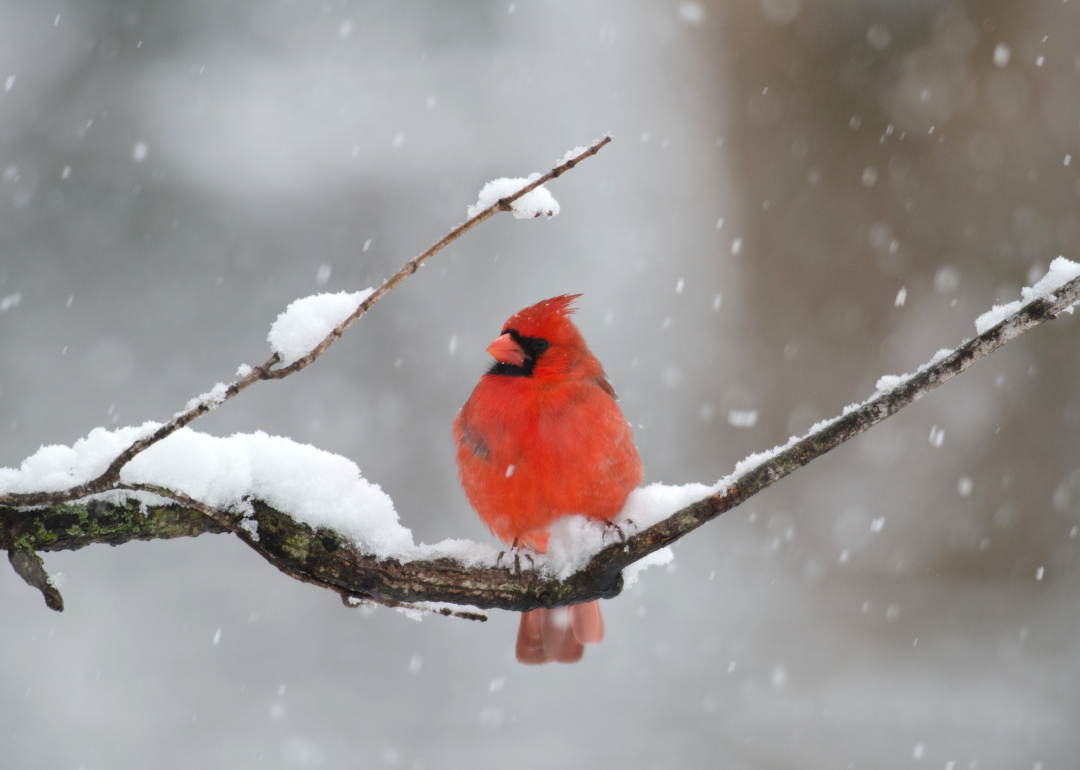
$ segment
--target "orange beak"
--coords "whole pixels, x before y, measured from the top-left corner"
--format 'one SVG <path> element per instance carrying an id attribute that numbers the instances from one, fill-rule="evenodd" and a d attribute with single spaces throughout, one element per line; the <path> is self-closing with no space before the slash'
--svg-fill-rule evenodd
<path id="1" fill-rule="evenodd" d="M 510 334 L 504 334 L 487 346 L 487 352 L 499 362 L 504 363 L 511 364 L 515 366 L 523 366 L 525 361 L 525 356 L 520 346 L 513 339 Z"/>

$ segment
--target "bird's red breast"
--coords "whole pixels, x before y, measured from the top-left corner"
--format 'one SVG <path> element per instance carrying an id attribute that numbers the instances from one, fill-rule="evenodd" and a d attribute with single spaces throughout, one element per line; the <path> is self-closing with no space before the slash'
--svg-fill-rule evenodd
<path id="1" fill-rule="evenodd" d="M 497 361 L 481 379 L 453 425 L 460 479 L 469 500 L 489 529 L 506 544 L 520 543 L 544 552 L 552 523 L 564 515 L 578 514 L 608 522 L 622 509 L 628 495 L 642 480 L 642 468 L 629 427 L 599 361 L 593 356 L 570 316 L 576 295 L 563 295 L 533 305 L 512 316 L 488 350 Z M 577 643 L 599 641 L 604 629 L 597 604 L 595 610 L 564 608 L 571 631 L 583 627 Z M 523 617 L 518 649 L 521 660 L 523 636 L 541 638 L 537 617 Z"/>

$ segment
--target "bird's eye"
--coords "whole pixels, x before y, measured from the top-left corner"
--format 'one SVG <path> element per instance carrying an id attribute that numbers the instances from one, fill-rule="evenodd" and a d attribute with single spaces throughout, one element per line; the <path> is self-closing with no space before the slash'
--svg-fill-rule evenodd
<path id="1" fill-rule="evenodd" d="M 533 341 L 532 347 L 534 351 L 538 354 L 542 353 L 548 349 L 549 345 L 548 341 L 544 339 L 537 339 Z"/>

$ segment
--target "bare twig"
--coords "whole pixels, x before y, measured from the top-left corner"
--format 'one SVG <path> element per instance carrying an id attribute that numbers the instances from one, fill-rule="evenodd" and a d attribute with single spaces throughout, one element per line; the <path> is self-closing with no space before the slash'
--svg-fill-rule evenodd
<path id="1" fill-rule="evenodd" d="M 583 569 L 563 580 L 547 577 L 539 571 L 492 567 L 468 568 L 450 559 L 403 562 L 364 553 L 330 530 L 314 530 L 254 499 L 249 517 L 258 523 L 258 540 L 230 514 L 224 514 L 178 493 L 150 485 L 129 486 L 167 496 L 206 515 L 187 518 L 172 508 L 156 508 L 125 518 L 118 503 L 97 503 L 101 511 L 91 511 L 85 503 L 26 512 L 0 507 L 0 548 L 29 552 L 80 548 L 90 542 L 111 542 L 232 531 L 279 569 L 294 578 L 333 590 L 348 603 L 358 600 L 407 607 L 423 601 L 520 611 L 573 604 L 617 595 L 622 589 L 622 569 L 684 536 L 844 442 L 856 436 L 943 384 L 1020 334 L 1054 317 L 1080 299 L 1080 277 L 1059 288 L 1053 296 L 1033 301 L 974 339 L 968 340 L 950 354 L 933 361 L 889 390 L 877 395 L 801 439 L 790 443 L 728 483 L 726 488 L 680 510 L 660 522 L 600 550 Z M 101 537 L 88 537 L 86 530 L 96 527 L 97 520 L 128 523 L 100 526 Z M 474 613 L 437 610 L 470 618 Z"/>
<path id="2" fill-rule="evenodd" d="M 582 153 L 558 166 L 512 195 L 501 199 L 491 206 L 453 229 L 449 233 L 418 256 L 404 265 L 396 274 L 377 289 L 347 318 L 308 354 L 289 365 L 269 372 L 268 378 L 280 379 L 309 365 L 341 336 L 343 332 L 365 313 L 378 301 L 407 277 L 413 274 L 436 253 L 471 229 L 500 211 L 510 211 L 513 203 L 525 195 L 569 170 L 584 160 L 594 155 L 612 139 L 606 136 Z"/>
<path id="3" fill-rule="evenodd" d="M 140 453 L 241 392 L 260 380 L 281 379 L 303 369 L 317 359 L 358 319 L 407 277 L 413 274 L 431 257 L 472 228 L 501 211 L 509 211 L 515 201 L 594 155 L 612 139 L 606 136 L 582 153 L 558 166 L 512 195 L 506 197 L 456 227 L 418 256 L 411 260 L 360 304 L 354 312 L 333 330 L 308 354 L 287 366 L 276 369 L 272 368 L 281 360 L 276 352 L 263 364 L 254 368 L 243 378 L 231 384 L 222 392 L 217 392 L 201 400 L 193 407 L 179 414 L 152 434 L 136 441 L 113 460 L 105 471 L 95 479 L 63 491 L 4 494 L 0 496 L 0 505 L 19 506 L 56 505 L 119 487 L 121 469 Z"/>

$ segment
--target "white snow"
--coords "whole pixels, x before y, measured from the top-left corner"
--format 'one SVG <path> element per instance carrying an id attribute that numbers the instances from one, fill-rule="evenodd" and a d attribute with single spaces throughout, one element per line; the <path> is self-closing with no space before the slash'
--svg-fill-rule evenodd
<path id="1" fill-rule="evenodd" d="M 1020 310 L 1023 304 L 1020 300 L 1000 305 L 996 305 L 990 310 L 980 315 L 976 320 L 976 324 L 977 334 L 981 334 L 995 326 L 1009 316 Z"/>
<path id="2" fill-rule="evenodd" d="M 20 305 L 22 298 L 21 292 L 17 292 L 4 296 L 0 301 L 0 313 L 5 312 L 10 309 Z"/>
<path id="3" fill-rule="evenodd" d="M 421 623 L 425 614 L 429 613 L 442 615 L 446 609 L 454 613 L 467 612 L 485 616 L 486 611 L 471 605 L 462 605 L 443 602 L 417 602 L 407 606 L 394 608 L 410 619 Z M 356 599 L 357 604 L 361 603 Z"/>
<path id="4" fill-rule="evenodd" d="M 250 534 L 253 540 L 257 542 L 259 541 L 260 537 L 258 533 L 258 522 L 251 518 L 243 518 L 240 523 L 239 526 Z"/>
<path id="5" fill-rule="evenodd" d="M 380 488 L 364 479 L 353 461 L 317 448 L 260 432 L 220 438 L 183 428 L 135 457 L 121 472 L 122 483 L 150 483 L 181 492 L 220 510 L 248 513 L 251 509 L 248 498 L 256 498 L 314 528 L 327 527 L 355 543 L 360 549 L 384 558 L 416 558 L 419 549 L 413 545 L 411 531 L 401 526 L 391 500 Z M 60 490 L 91 480 L 101 474 L 112 459 L 136 440 L 154 432 L 161 425 L 149 421 L 143 425 L 110 431 L 98 427 L 71 447 L 55 445 L 41 448 L 17 469 L 0 468 L 0 493 Z M 449 542 L 443 551 L 465 551 L 461 546 Z"/>
<path id="6" fill-rule="evenodd" d="M 626 522 L 632 521 L 631 531 L 641 531 L 665 519 L 675 512 L 690 504 L 722 490 L 741 472 L 737 467 L 736 473 L 711 486 L 695 483 L 673 486 L 656 483 L 634 490 L 616 521 L 621 526 L 626 526 Z"/>
<path id="7" fill-rule="evenodd" d="M 88 481 L 101 475 L 115 457 L 137 440 L 151 434 L 160 426 L 149 422 L 139 427 L 125 427 L 111 432 L 101 427 L 93 429 L 87 437 L 77 440 L 72 447 L 60 445 L 43 446 L 34 454 L 24 460 L 19 469 L 0 468 L 0 493 L 26 493 L 38 491 L 47 492 L 59 491 Z"/>
<path id="8" fill-rule="evenodd" d="M 954 292 L 959 287 L 961 279 L 961 274 L 956 268 L 950 265 L 945 265 L 935 272 L 934 282 L 935 290 L 942 294 L 948 294 Z"/>
<path id="9" fill-rule="evenodd" d="M 272 325 L 267 338 L 274 352 L 278 353 L 282 366 L 288 366 L 308 354 L 332 331 L 352 314 L 362 302 L 374 292 L 373 287 L 353 293 L 341 292 L 333 294 L 322 293 L 294 300 Z"/>
<path id="10" fill-rule="evenodd" d="M 406 557 L 413 546 L 411 532 L 400 525 L 391 500 L 378 486 L 364 479 L 353 461 L 316 448 L 260 432 L 218 438 L 183 428 L 138 456 L 122 471 L 122 481 L 152 483 L 184 492 L 206 504 L 224 510 L 236 510 L 251 496 L 313 528 L 326 527 L 353 542 L 364 551 L 386 557 Z"/>
<path id="11" fill-rule="evenodd" d="M 1025 305 L 1037 299 L 1052 299 L 1054 291 L 1080 275 L 1080 265 L 1060 256 L 1051 262 L 1048 272 L 1031 287 L 1024 287 L 1021 291 L 1022 299 L 1002 305 L 998 305 L 976 318 L 976 330 L 980 335 L 992 328 L 1009 316 L 1018 311 Z M 1066 312 L 1073 312 L 1073 306 L 1066 308 Z"/>
<path id="12" fill-rule="evenodd" d="M 728 424 L 737 428 L 750 428 L 755 426 L 759 415 L 759 411 L 752 409 L 746 410 L 742 410 L 731 408 L 727 417 Z"/>
<path id="13" fill-rule="evenodd" d="M 632 586 L 637 582 L 640 572 L 651 566 L 668 564 L 674 560 L 674 554 L 670 547 L 665 547 L 646 556 L 623 570 L 624 588 L 628 588 Z"/>
<path id="14" fill-rule="evenodd" d="M 678 11 L 679 18 L 684 22 L 696 26 L 701 24 L 704 20 L 705 16 L 705 12 L 701 4 L 694 2 L 685 2 L 680 4 Z"/>
<path id="15" fill-rule="evenodd" d="M 223 403 L 226 398 L 228 387 L 225 383 L 219 382 L 209 391 L 199 396 L 188 401 L 184 411 L 189 411 L 196 408 L 201 404 L 206 404 L 212 410 Z"/>
<path id="16" fill-rule="evenodd" d="M 884 375 L 876 382 L 876 393 L 883 393 L 891 390 L 903 382 L 906 376 L 890 375 Z"/>
<path id="17" fill-rule="evenodd" d="M 943 348 L 937 351 L 930 361 L 920 366 L 915 373 L 899 375 L 883 375 L 877 381 L 875 387 L 875 393 L 866 401 L 850 404 L 844 408 L 843 415 L 849 414 L 903 384 L 913 377 L 939 362 L 953 353 L 953 349 Z M 811 431 L 816 430 L 816 426 Z"/>
<path id="18" fill-rule="evenodd" d="M 555 164 L 558 166 L 562 165 L 571 160 L 572 160 L 588 150 L 588 147 L 578 146 L 566 152 L 561 158 L 556 160 Z"/>
<path id="19" fill-rule="evenodd" d="M 467 216 L 471 219 L 497 203 L 501 199 L 516 193 L 527 185 L 536 181 L 542 175 L 534 173 L 525 178 L 499 178 L 486 183 L 479 194 L 477 203 L 468 207 Z M 546 188 L 542 185 L 511 204 L 511 214 L 518 219 L 531 219 L 539 216 L 554 217 L 560 212 L 560 205 Z"/>

